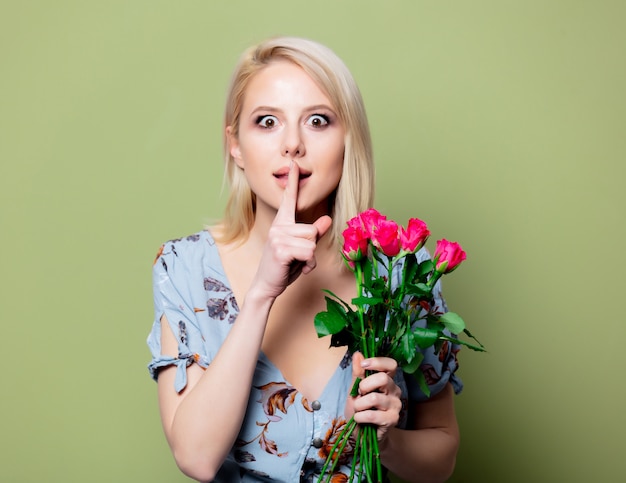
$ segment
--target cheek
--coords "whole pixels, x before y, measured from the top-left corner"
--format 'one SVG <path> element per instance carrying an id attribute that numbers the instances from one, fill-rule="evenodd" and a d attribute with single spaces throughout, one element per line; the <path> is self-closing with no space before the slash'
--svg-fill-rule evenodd
<path id="1" fill-rule="evenodd" d="M 345 145 L 344 137 L 339 135 L 335 135 L 322 144 L 322 149 L 325 160 L 326 159 L 330 162 L 342 164 L 344 159 Z"/>
<path id="2" fill-rule="evenodd" d="M 333 171 L 338 172 L 340 177 L 343 171 L 343 168 L 345 152 L 345 146 L 342 138 L 335 146 L 333 150 L 332 159 L 334 160 L 333 167 Z"/>
<path id="3" fill-rule="evenodd" d="M 246 136 L 241 136 L 239 146 L 238 145 L 242 160 L 246 165 L 262 161 L 276 151 L 276 141 L 269 135 L 260 136 L 253 132 L 246 132 Z"/>

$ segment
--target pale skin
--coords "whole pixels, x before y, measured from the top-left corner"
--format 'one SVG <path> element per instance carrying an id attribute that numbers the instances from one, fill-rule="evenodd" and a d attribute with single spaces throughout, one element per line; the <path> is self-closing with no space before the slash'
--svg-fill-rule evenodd
<path id="1" fill-rule="evenodd" d="M 318 338 L 312 322 L 314 315 L 325 307 L 322 289 L 329 289 L 347 301 L 357 295 L 353 275 L 342 267 L 337 248 L 324 238 L 333 222 L 328 215 L 327 197 L 338 184 L 344 132 L 342 126 L 332 118 L 334 113 L 329 99 L 300 68 L 285 62 L 277 62 L 265 68 L 249 85 L 244 101 L 238 137 L 228 127 L 231 154 L 247 176 L 254 177 L 251 187 L 258 187 L 255 221 L 249 237 L 241 243 L 218 244 L 224 268 L 241 310 L 220 350 L 206 370 L 194 364 L 187 369 L 188 384 L 180 394 L 174 391 L 175 367 L 160 370 L 158 381 L 159 404 L 164 431 L 177 463 L 184 473 L 199 481 L 212 481 L 234 443 L 243 421 L 259 352 L 263 351 L 291 384 L 310 401 L 318 399 L 345 353 L 345 348 L 329 348 L 329 338 Z M 346 417 L 354 415 L 357 422 L 377 424 L 383 464 L 403 479 L 414 482 L 444 482 L 453 471 L 459 436 L 450 386 L 427 402 L 409 408 L 413 415 L 412 428 L 405 430 L 396 428 L 402 406 L 399 389 L 392 379 L 397 365 L 392 359 L 380 357 L 364 360 L 362 354 L 354 354 L 353 377 L 365 377 L 365 369 L 374 373 L 360 382 L 359 395 L 346 401 Z M 164 355 L 177 356 L 177 342 L 166 320 L 162 316 L 162 351 Z M 266 163 L 276 163 L 265 180 Z M 318 112 L 330 120 L 327 124 L 320 123 Z M 217 235 L 221 227 L 217 226 L 211 229 Z"/>

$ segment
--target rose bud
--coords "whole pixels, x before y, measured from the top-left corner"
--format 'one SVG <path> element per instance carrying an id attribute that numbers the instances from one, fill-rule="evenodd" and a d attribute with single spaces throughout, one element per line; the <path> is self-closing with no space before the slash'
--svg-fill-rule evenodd
<path id="1" fill-rule="evenodd" d="M 410 253 L 415 253 L 424 245 L 430 234 L 430 232 L 425 222 L 416 218 L 410 218 L 406 229 L 401 228 L 400 234 L 401 248 L 403 252 Z"/>
<path id="2" fill-rule="evenodd" d="M 363 227 L 367 235 L 371 238 L 373 233 L 373 232 L 380 223 L 382 221 L 386 220 L 386 217 L 376 210 L 372 208 L 370 208 L 359 215 Z"/>
<path id="3" fill-rule="evenodd" d="M 366 256 L 369 240 L 364 230 L 359 226 L 350 226 L 343 231 L 344 245 L 343 243 L 342 253 L 346 260 L 357 261 Z"/>
<path id="4" fill-rule="evenodd" d="M 373 244 L 376 248 L 387 256 L 392 257 L 396 255 L 400 252 L 400 247 L 399 228 L 396 222 L 392 221 L 393 220 L 380 219 L 374 228 L 371 235 Z"/>
<path id="5" fill-rule="evenodd" d="M 434 257 L 435 270 L 440 273 L 443 274 L 452 272 L 462 261 L 466 259 L 466 254 L 457 242 L 451 242 L 445 239 L 437 241 Z"/>

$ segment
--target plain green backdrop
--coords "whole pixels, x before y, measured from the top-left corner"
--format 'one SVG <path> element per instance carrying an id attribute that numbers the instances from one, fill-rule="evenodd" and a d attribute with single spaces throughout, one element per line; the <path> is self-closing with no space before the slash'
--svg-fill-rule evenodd
<path id="1" fill-rule="evenodd" d="M 445 284 L 450 309 L 460 312 L 490 353 L 462 352 L 460 373 L 467 387 L 456 400 L 463 438 L 453 482 L 617 482 L 626 472 L 624 367 L 624 238 L 626 118 L 625 3 L 621 1 L 337 1 L 211 2 L 207 0 L 0 1 L 0 356 L 3 364 L 0 405 L 0 480 L 4 482 L 183 482 L 166 445 L 159 422 L 154 383 L 148 378 L 146 337 L 152 322 L 151 262 L 163 241 L 194 232 L 220 215 L 222 208 L 221 116 L 226 84 L 238 55 L 248 45 L 276 33 L 310 37 L 329 45 L 347 62 L 361 86 L 370 119 L 377 162 L 377 208 L 400 221 L 416 215 L 428 222 L 434 236 L 461 241 L 469 259 Z"/>

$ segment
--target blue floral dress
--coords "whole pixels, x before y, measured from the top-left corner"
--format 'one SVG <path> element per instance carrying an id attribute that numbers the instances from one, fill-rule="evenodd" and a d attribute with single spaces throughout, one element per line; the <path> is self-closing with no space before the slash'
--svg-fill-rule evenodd
<path id="1" fill-rule="evenodd" d="M 343 412 L 352 377 L 351 358 L 347 353 L 317 401 L 309 401 L 298 392 L 265 355 L 260 352 L 245 417 L 237 440 L 214 481 L 225 483 L 246 482 L 315 482 L 331 447 L 346 423 Z M 186 370 L 193 362 L 206 369 L 216 355 L 236 319 L 239 309 L 225 274 L 215 242 L 207 230 L 184 238 L 170 241 L 161 246 L 154 263 L 153 275 L 155 318 L 147 342 L 153 357 L 148 366 L 151 375 L 156 381 L 160 367 L 176 366 L 175 390 L 181 392 L 187 384 Z M 462 383 L 456 375 L 458 346 L 446 343 L 438 355 L 431 349 L 425 351 L 425 357 L 420 367 L 433 394 L 440 392 L 449 381 L 457 394 L 462 388 Z M 426 400 L 413 377 L 399 370 L 395 380 L 401 389 L 405 402 Z M 160 325 L 164 314 L 178 342 L 179 355 L 175 357 L 161 355 Z M 340 464 L 335 471 L 333 482 L 348 482 L 352 450 L 348 444 L 340 457 Z M 437 288 L 439 310 L 446 310 Z M 417 254 L 420 259 L 428 258 L 428 253 L 424 250 Z M 402 414 L 400 426 L 406 426 L 406 414 Z"/>

